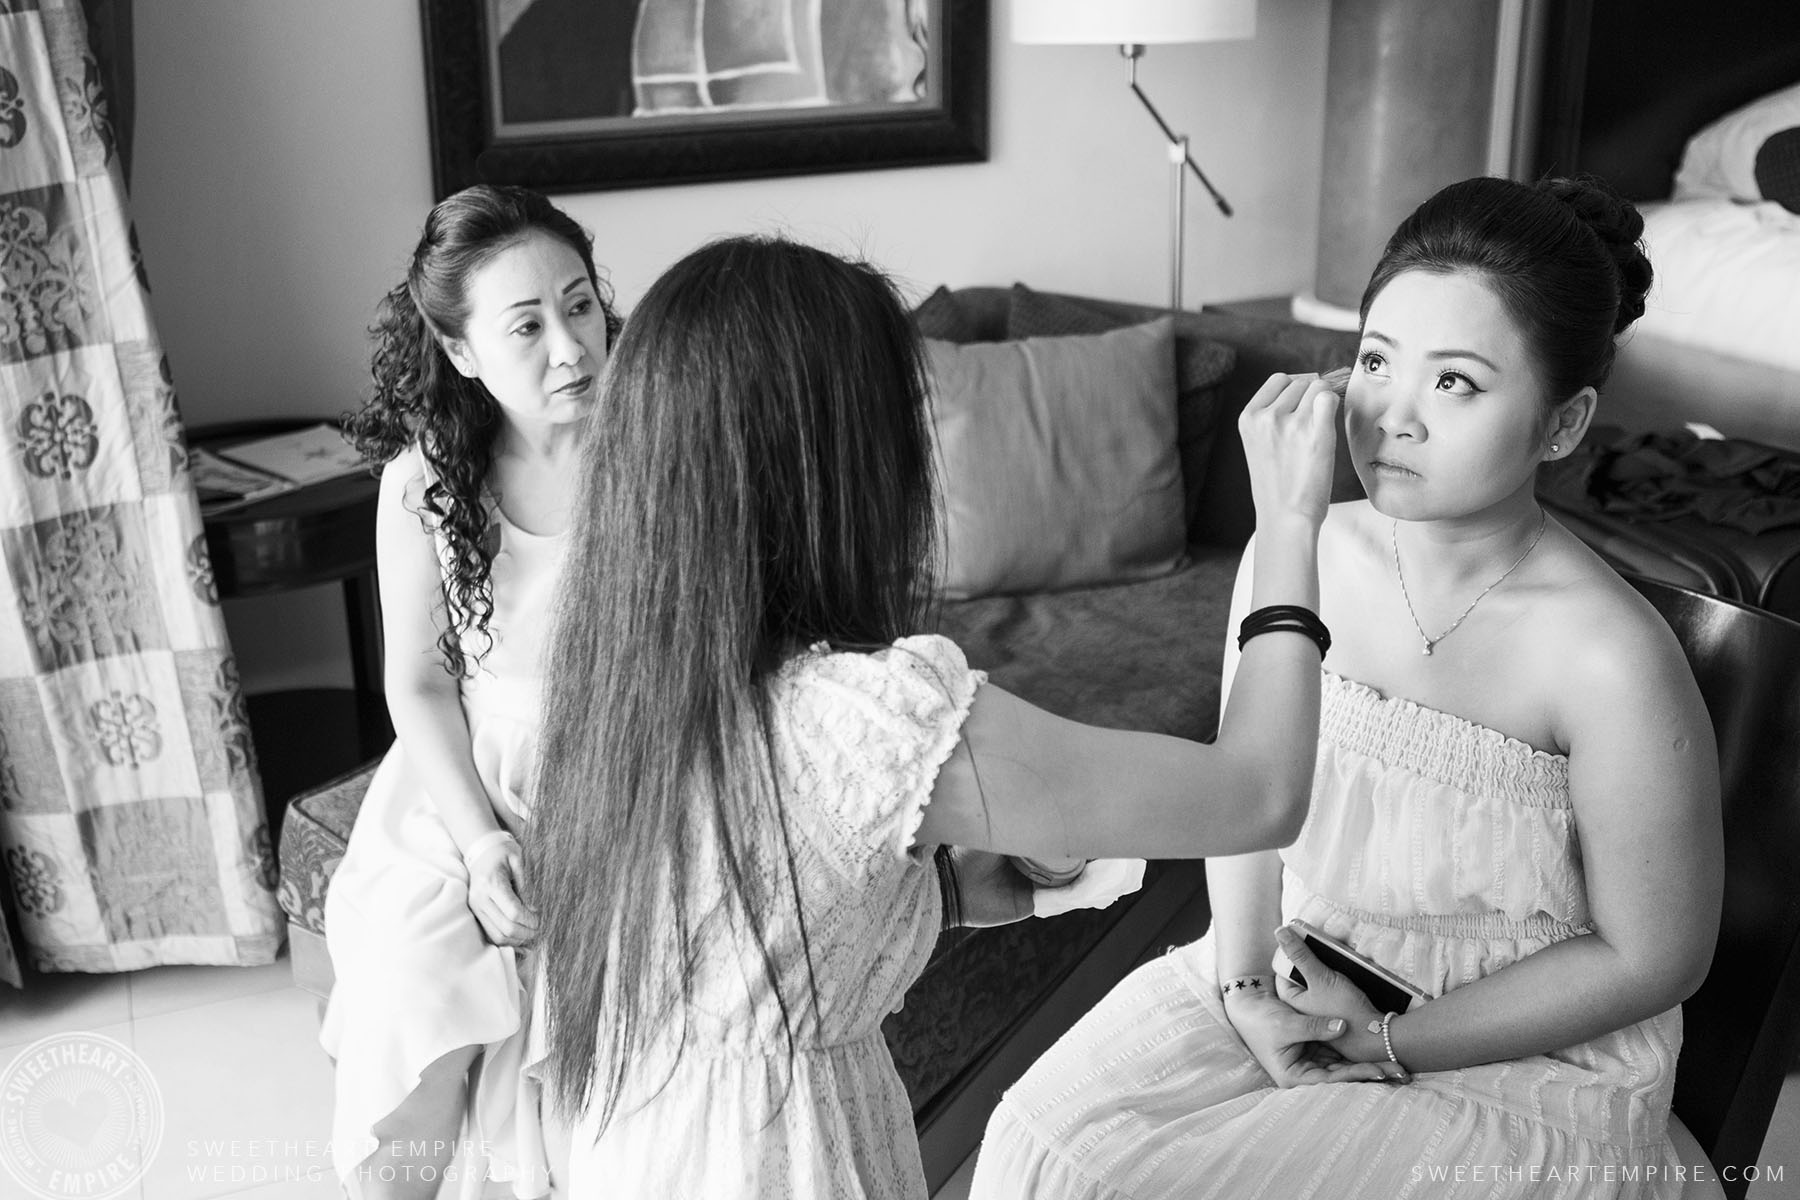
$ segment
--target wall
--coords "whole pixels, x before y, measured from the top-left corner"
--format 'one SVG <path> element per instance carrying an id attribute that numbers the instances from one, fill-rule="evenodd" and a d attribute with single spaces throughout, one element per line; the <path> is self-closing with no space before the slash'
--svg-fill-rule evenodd
<path id="1" fill-rule="evenodd" d="M 333 416 L 357 404 L 367 381 L 367 327 L 376 300 L 398 276 L 432 199 L 418 9 L 413 0 L 160 0 L 136 6 L 137 120 L 132 201 L 159 326 L 190 424 L 286 414 Z M 917 296 L 938 284 L 1012 283 L 1153 303 L 1167 299 L 1167 168 L 1155 127 L 1126 90 L 1126 64 L 1112 48 L 1015 46 L 1008 39 L 1011 0 L 996 0 L 993 16 L 989 163 L 563 196 L 561 203 L 597 234 L 597 251 L 627 309 L 666 264 L 711 235 L 775 229 L 863 253 L 886 266 Z M 1238 214 L 1228 221 L 1189 188 L 1187 303 L 1300 291 L 1311 282 L 1318 222 L 1327 0 L 1262 0 L 1254 41 L 1150 48 L 1140 79 Z M 335 592 L 331 589 L 227 605 L 227 618 L 249 690 L 344 682 L 348 667 Z"/>

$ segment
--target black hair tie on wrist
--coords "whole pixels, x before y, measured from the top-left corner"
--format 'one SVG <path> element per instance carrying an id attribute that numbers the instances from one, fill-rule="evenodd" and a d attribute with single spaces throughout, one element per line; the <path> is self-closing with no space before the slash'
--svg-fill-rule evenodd
<path id="1" fill-rule="evenodd" d="M 1329 631 L 1317 614 L 1305 607 L 1294 605 L 1273 605 L 1257 609 L 1246 616 L 1240 625 L 1238 644 L 1240 651 L 1251 638 L 1268 632 L 1296 632 L 1308 637 L 1318 646 L 1322 660 L 1328 651 L 1331 643 Z"/>

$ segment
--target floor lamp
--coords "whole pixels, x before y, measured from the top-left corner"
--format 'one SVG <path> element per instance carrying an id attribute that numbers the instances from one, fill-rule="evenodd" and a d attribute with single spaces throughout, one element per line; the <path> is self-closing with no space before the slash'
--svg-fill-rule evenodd
<path id="1" fill-rule="evenodd" d="M 1187 135 L 1175 133 L 1137 83 L 1138 65 L 1148 44 L 1182 43 L 1252 38 L 1255 30 L 1256 0 L 1013 0 L 1013 41 L 1028 44 L 1116 44 L 1129 65 L 1129 87 L 1167 139 L 1171 176 L 1171 309 L 1182 309 L 1185 238 L 1186 178 L 1190 170 L 1224 216 L 1232 216 L 1232 209 L 1191 157 Z"/>

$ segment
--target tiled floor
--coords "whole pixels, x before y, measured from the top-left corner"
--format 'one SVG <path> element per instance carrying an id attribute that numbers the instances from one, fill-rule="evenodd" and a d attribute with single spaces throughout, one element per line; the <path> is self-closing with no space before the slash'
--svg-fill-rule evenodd
<path id="1" fill-rule="evenodd" d="M 286 959 L 260 968 L 170 967 L 118 975 L 34 975 L 23 994 L 0 984 L 0 1070 L 30 1043 L 53 1033 L 90 1030 L 129 1046 L 144 1063 L 160 1091 L 165 1119 L 160 1149 L 137 1189 L 125 1195 L 143 1200 L 197 1200 L 226 1195 L 269 1200 L 340 1196 L 325 1153 L 331 1109 L 332 1067 L 317 1043 L 318 1014 L 315 999 L 293 987 Z M 11 1195 L 15 1181 L 0 1170 L 0 1194 Z"/>
<path id="2" fill-rule="evenodd" d="M 259 1200 L 309 1200 L 339 1196 L 325 1153 L 331 1106 L 331 1067 L 317 1043 L 318 1013 L 314 998 L 292 987 L 287 961 L 252 969 L 175 967 L 111 976 L 61 975 L 33 976 L 23 994 L 0 984 L 0 1071 L 28 1044 L 54 1033 L 84 1031 L 102 1034 L 128 1046 L 144 1061 L 161 1092 L 166 1120 L 160 1152 L 139 1186 L 126 1194 L 134 1200 L 203 1200 L 224 1195 Z M 1763 1162 L 1785 1169 L 1782 1183 L 1752 1186 L 1750 1200 L 1800 1200 L 1800 1074 L 1790 1079 L 1763 1151 Z M 965 1200 L 972 1160 L 933 1199 Z M 16 1181 L 0 1172 L 0 1195 L 16 1195 Z"/>

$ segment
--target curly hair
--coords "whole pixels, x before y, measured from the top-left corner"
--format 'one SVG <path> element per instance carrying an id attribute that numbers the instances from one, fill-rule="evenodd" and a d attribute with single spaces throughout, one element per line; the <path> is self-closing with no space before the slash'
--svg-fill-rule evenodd
<path id="1" fill-rule="evenodd" d="M 419 517 L 444 540 L 447 625 L 437 640 L 448 672 L 460 679 L 472 673 L 483 651 L 471 663 L 462 646 L 471 633 L 492 642 L 487 628 L 493 609 L 490 560 L 482 545 L 489 518 L 482 492 L 493 463 L 502 411 L 481 381 L 464 377 L 450 361 L 441 340 L 463 336 L 469 316 L 468 286 L 474 274 L 501 251 L 539 230 L 563 242 L 579 255 L 604 309 L 609 347 L 623 326 L 594 262 L 591 234 L 539 193 L 521 187 L 476 185 L 443 199 L 429 213 L 404 280 L 386 293 L 370 332 L 376 343 L 371 362 L 373 393 L 366 405 L 343 420 L 346 434 L 366 460 L 378 466 L 387 463 L 417 443 L 429 470 Z"/>

